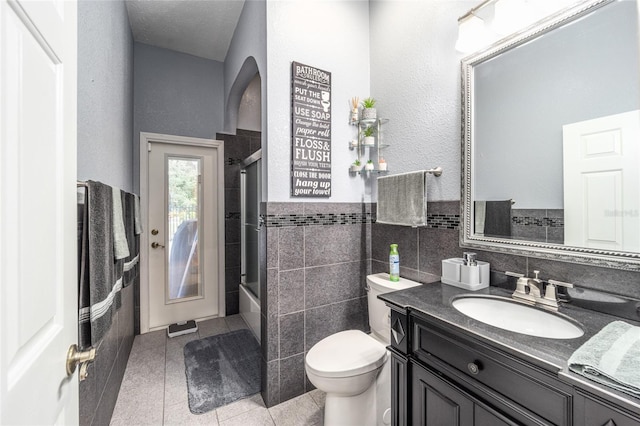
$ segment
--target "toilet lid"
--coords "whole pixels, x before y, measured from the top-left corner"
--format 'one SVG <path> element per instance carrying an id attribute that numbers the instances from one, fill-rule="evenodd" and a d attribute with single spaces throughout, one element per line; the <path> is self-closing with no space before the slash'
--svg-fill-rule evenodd
<path id="1" fill-rule="evenodd" d="M 308 353 L 305 360 L 307 368 L 318 376 L 327 377 L 347 377 L 367 373 L 380 367 L 385 362 L 386 347 L 373 338 L 359 330 L 348 330 L 331 335 L 315 344 Z"/>

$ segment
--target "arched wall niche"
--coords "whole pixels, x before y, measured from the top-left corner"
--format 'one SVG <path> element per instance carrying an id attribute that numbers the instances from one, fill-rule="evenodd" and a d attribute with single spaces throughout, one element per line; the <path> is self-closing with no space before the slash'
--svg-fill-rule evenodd
<path id="1" fill-rule="evenodd" d="M 249 85 L 259 72 L 256 60 L 251 56 L 246 59 L 236 77 L 229 93 L 226 104 L 225 113 L 224 131 L 231 134 L 235 134 L 238 127 L 238 117 L 242 98 L 246 90 Z M 261 130 L 259 129 L 250 129 L 253 130 Z"/>

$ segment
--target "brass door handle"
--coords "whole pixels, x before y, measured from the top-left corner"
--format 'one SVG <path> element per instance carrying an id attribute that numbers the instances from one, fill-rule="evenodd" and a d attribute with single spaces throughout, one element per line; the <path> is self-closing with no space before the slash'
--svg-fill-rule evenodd
<path id="1" fill-rule="evenodd" d="M 76 367 L 80 364 L 80 371 L 79 375 L 80 381 L 85 380 L 88 375 L 88 364 L 94 360 L 96 356 L 96 350 L 95 348 L 85 351 L 79 351 L 77 345 L 73 343 L 69 348 L 67 355 L 66 368 L 67 376 L 71 376 L 75 371 Z"/>
<path id="2" fill-rule="evenodd" d="M 156 248 L 160 247 L 161 248 L 165 248 L 165 246 L 160 244 L 156 242 L 152 242 L 151 247 L 155 249 Z"/>

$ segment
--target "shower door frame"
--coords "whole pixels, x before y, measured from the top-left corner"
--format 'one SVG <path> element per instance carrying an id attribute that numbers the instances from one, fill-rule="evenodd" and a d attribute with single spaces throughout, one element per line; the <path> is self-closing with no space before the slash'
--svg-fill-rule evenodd
<path id="1" fill-rule="evenodd" d="M 259 216 L 261 197 L 261 186 L 262 178 L 261 173 L 262 171 L 261 158 L 262 160 L 261 149 L 255 152 L 240 163 L 241 170 L 240 181 L 241 225 L 241 284 L 250 289 L 259 301 L 261 297 L 260 292 L 260 264 L 256 265 L 257 277 L 258 294 L 256 294 L 253 288 L 247 285 L 246 278 L 246 266 L 247 262 L 245 250 L 247 235 L 246 227 L 254 224 L 247 224 L 245 215 L 246 209 L 246 177 L 245 172 L 246 168 L 260 161 L 257 172 L 257 186 L 256 191 L 260 198 L 256 207 L 258 213 L 257 217 L 258 221 L 255 225 L 256 231 L 260 231 L 262 227 Z M 258 260 L 259 258 L 259 247 L 258 245 Z"/>

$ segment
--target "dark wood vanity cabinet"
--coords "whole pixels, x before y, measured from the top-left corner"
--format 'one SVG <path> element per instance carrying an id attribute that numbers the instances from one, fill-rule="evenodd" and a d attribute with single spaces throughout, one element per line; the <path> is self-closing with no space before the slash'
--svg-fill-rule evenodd
<path id="1" fill-rule="evenodd" d="M 489 344 L 449 324 L 422 313 L 391 307 L 391 326 L 392 424 L 396 426 L 415 425 L 438 426 L 494 426 L 517 425 L 600 426 L 640 426 L 640 414 L 633 403 L 629 404 L 611 398 L 595 388 L 577 385 L 572 386 L 558 378 L 557 372 L 545 370 L 501 349 L 499 345 Z"/>
<path id="2" fill-rule="evenodd" d="M 636 414 L 627 411 L 619 407 L 614 406 L 599 398 L 586 392 L 580 390 L 576 390 L 574 400 L 574 424 L 586 426 L 640 426 L 640 417 Z"/>
<path id="3" fill-rule="evenodd" d="M 412 313 L 405 320 L 408 331 L 402 344 L 398 344 L 392 336 L 392 404 L 394 425 L 434 425 L 438 426 L 457 425 L 463 426 L 516 425 L 572 425 L 572 388 L 556 380 L 550 373 L 453 331 L 451 327 L 444 327 Z M 400 314 L 392 312 L 392 323 L 396 317 Z"/>
<path id="4" fill-rule="evenodd" d="M 464 390 L 444 377 L 412 361 L 411 364 L 413 372 L 411 379 L 411 417 L 413 425 L 464 426 L 468 425 L 485 426 L 506 426 L 519 424 L 505 417 Z"/>

